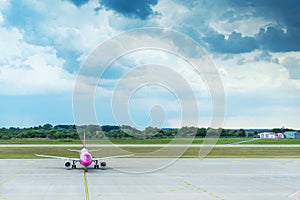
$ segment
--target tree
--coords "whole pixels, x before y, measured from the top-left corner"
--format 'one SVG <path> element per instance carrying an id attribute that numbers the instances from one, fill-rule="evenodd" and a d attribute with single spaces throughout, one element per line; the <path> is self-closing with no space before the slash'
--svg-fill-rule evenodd
<path id="1" fill-rule="evenodd" d="M 183 137 L 195 137 L 197 133 L 197 130 L 199 130 L 195 127 L 189 127 L 185 126 L 181 128 L 178 130 L 178 136 Z"/>
<path id="2" fill-rule="evenodd" d="M 208 128 L 207 131 L 207 137 L 213 137 L 211 138 L 219 137 L 221 135 L 222 129 L 220 128 L 221 129 Z"/>
<path id="3" fill-rule="evenodd" d="M 170 129 L 166 131 L 164 135 L 167 137 L 175 137 L 176 133 L 177 135 L 178 130 L 176 129 Z"/>
<path id="4" fill-rule="evenodd" d="M 124 125 L 122 125 L 121 130 L 127 134 L 128 135 L 132 136 L 134 138 L 140 139 L 144 139 L 143 135 L 140 133 L 142 133 L 141 131 L 130 126 Z"/>
<path id="5" fill-rule="evenodd" d="M 222 137 L 227 137 L 228 135 L 228 131 L 225 129 L 220 128 L 219 131 L 221 132 L 220 135 Z"/>
<path id="6" fill-rule="evenodd" d="M 198 127 L 196 136 L 199 137 L 205 137 L 207 133 L 207 132 L 206 128 L 199 128 Z"/>
<path id="7" fill-rule="evenodd" d="M 149 127 L 145 127 L 147 128 L 142 132 L 144 136 L 142 137 L 146 138 L 150 138 L 158 133 L 159 133 L 160 130 L 158 128 L 154 127 L 153 127 L 147 126 Z"/>
<path id="8" fill-rule="evenodd" d="M 104 125 L 105 126 L 101 126 L 101 130 L 104 132 L 109 132 L 115 130 L 120 130 L 120 127 L 118 126 Z"/>
<path id="9" fill-rule="evenodd" d="M 254 137 L 254 133 L 253 132 L 249 132 L 248 135 L 249 138 L 253 138 Z"/>
<path id="10" fill-rule="evenodd" d="M 239 137 L 246 137 L 246 131 L 243 129 L 239 129 L 238 134 Z"/>
<path id="11" fill-rule="evenodd" d="M 51 139 L 55 139 L 55 136 L 58 131 L 54 129 L 51 130 L 46 132 L 47 134 L 47 138 Z"/>
<path id="12" fill-rule="evenodd" d="M 43 127 L 44 130 L 49 130 L 53 128 L 54 127 L 50 124 L 44 124 Z"/>

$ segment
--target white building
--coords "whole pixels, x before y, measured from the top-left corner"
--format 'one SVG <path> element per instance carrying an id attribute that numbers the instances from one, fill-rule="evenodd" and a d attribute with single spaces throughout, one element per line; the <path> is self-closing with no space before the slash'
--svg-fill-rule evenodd
<path id="1" fill-rule="evenodd" d="M 281 133 L 266 132 L 263 132 L 258 134 L 261 139 L 277 139 L 284 138 L 284 135 Z"/>

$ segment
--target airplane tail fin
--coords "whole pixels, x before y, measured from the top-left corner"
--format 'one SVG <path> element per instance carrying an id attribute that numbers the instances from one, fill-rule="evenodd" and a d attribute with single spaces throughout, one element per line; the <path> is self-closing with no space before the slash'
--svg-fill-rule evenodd
<path id="1" fill-rule="evenodd" d="M 86 135 L 84 131 L 83 145 L 83 148 L 86 148 Z"/>

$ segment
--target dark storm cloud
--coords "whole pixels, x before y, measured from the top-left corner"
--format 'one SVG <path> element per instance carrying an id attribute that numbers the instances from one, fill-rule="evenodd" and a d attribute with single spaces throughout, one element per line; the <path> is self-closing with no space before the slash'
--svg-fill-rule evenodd
<path id="1" fill-rule="evenodd" d="M 79 7 L 87 3 L 89 0 L 67 0 L 69 1 L 78 7 Z"/>
<path id="2" fill-rule="evenodd" d="M 179 14 L 174 18 L 176 26 L 171 27 L 188 35 L 212 52 L 223 53 L 230 53 L 235 54 L 249 52 L 259 49 L 268 52 L 277 52 L 300 51 L 300 16 L 298 12 L 300 9 L 300 1 L 296 0 L 286 0 L 288 1 L 275 0 L 271 1 L 267 0 L 247 0 L 243 1 L 235 0 L 229 0 L 220 2 L 201 0 L 174 0 L 175 2 L 180 3 L 190 9 L 190 12 L 183 14 Z M 24 39 L 31 44 L 46 46 L 57 45 L 54 38 L 45 36 L 45 34 L 37 28 L 43 21 L 46 17 L 44 13 L 40 13 L 28 3 L 16 0 L 11 0 L 9 9 L 2 12 L 5 18 L 4 24 L 8 26 L 21 28 L 24 32 Z M 100 7 L 95 9 L 105 9 L 112 10 L 117 13 L 126 18 L 137 18 L 145 21 L 132 22 L 132 20 L 125 20 L 118 23 L 111 23 L 112 26 L 118 26 L 125 30 L 147 26 L 147 22 L 151 22 L 151 17 L 157 13 L 152 9 L 158 2 L 158 0 L 99 0 Z M 211 23 L 218 20 L 230 23 L 239 20 L 245 20 L 246 24 L 248 19 L 254 17 L 260 17 L 271 23 L 260 30 L 258 34 L 248 37 L 243 35 L 236 30 L 226 30 L 232 34 L 227 38 L 223 34 L 218 32 L 208 25 Z M 89 0 L 62 0 L 62 1 L 71 3 L 79 7 L 89 2 Z M 161 13 L 160 18 L 153 24 L 160 26 L 159 21 L 161 19 L 162 26 L 166 13 Z M 70 56 L 78 53 L 71 52 Z M 256 27 L 257 30 L 262 27 Z M 70 54 L 61 54 L 64 56 Z"/>
<path id="3" fill-rule="evenodd" d="M 300 49 L 300 38 L 299 40 L 300 29 L 298 30 L 292 29 L 287 29 L 286 33 L 285 31 L 281 29 L 277 29 L 273 27 L 268 27 L 266 30 L 262 29 L 260 31 L 256 38 L 259 43 L 263 49 L 265 49 L 269 50 L 273 52 L 280 52 L 295 51 L 299 51 Z"/>
<path id="4" fill-rule="evenodd" d="M 271 24 L 265 29 L 261 29 L 259 33 L 256 36 L 256 41 L 260 44 L 260 48 L 275 52 L 300 51 L 300 41 L 299 37 L 300 31 L 300 17 L 299 13 L 300 7 L 300 1 L 296 0 L 289 0 L 285 1 L 279 0 L 249 0 L 243 1 L 233 0 L 228 3 L 238 10 L 247 8 L 253 12 L 252 15 L 258 17 L 262 17 L 271 22 L 276 22 L 278 25 Z M 284 32 L 283 27 L 285 30 Z"/>
<path id="5" fill-rule="evenodd" d="M 121 14 L 126 17 L 137 18 L 139 18 L 145 20 L 149 18 L 150 16 L 154 14 L 152 7 L 158 3 L 158 0 L 129 0 L 131 1 L 123 0 L 99 0 L 99 1 L 103 7 L 104 6 L 106 9 L 110 9 L 115 11 L 116 12 Z"/>
<path id="6" fill-rule="evenodd" d="M 181 31 L 192 37 L 197 41 L 204 45 L 213 52 L 224 53 L 239 53 L 250 52 L 257 49 L 273 52 L 279 52 L 300 51 L 300 41 L 299 37 L 300 31 L 300 17 L 299 13 L 300 7 L 300 1 L 296 0 L 289 0 L 285 1 L 279 0 L 247 0 L 243 1 L 237 0 L 229 0 L 220 2 L 201 0 L 192 0 L 188 1 L 174 0 L 177 2 L 195 11 L 199 10 L 199 12 L 192 15 L 183 23 Z M 259 18 L 270 23 L 263 27 L 254 27 L 258 29 L 263 28 L 254 36 L 244 37 L 237 31 L 233 29 L 228 39 L 226 38 L 224 34 L 212 29 L 212 28 L 209 24 L 216 21 L 225 21 L 230 24 L 236 21 L 244 21 L 245 24 L 250 18 Z M 199 25 L 199 21 L 205 19 L 203 23 Z M 186 27 L 194 27 L 191 29 L 186 29 Z"/>
<path id="7" fill-rule="evenodd" d="M 248 0 L 244 1 L 236 0 L 229 0 L 229 4 L 238 9 L 246 7 L 255 9 L 254 10 L 254 15 L 257 16 L 261 16 L 267 19 L 272 19 L 285 24 L 289 27 L 298 27 L 299 29 L 300 21 L 300 17 L 299 13 L 300 7 L 300 1 L 298 0 L 288 0 L 284 1 L 280 0 Z"/>
<path id="8" fill-rule="evenodd" d="M 228 39 L 225 39 L 225 36 L 221 34 L 215 32 L 206 37 L 205 36 L 205 41 L 209 43 L 209 47 L 212 51 L 222 53 L 241 53 L 250 52 L 258 48 L 258 46 L 255 39 L 251 37 L 242 37 L 241 33 L 232 32 L 229 36 Z"/>
<path id="9" fill-rule="evenodd" d="M 213 31 L 207 35 L 204 39 L 207 43 L 210 50 L 214 52 L 223 53 L 234 53 L 232 54 L 250 52 L 257 49 L 260 49 L 265 51 L 276 52 L 300 51 L 300 39 L 298 38 L 300 33 L 295 33 L 291 30 L 285 32 L 284 30 L 271 27 L 264 29 L 260 29 L 260 32 L 256 35 L 252 37 L 242 36 L 241 33 L 232 32 L 229 36 L 227 40 L 224 35 Z"/>

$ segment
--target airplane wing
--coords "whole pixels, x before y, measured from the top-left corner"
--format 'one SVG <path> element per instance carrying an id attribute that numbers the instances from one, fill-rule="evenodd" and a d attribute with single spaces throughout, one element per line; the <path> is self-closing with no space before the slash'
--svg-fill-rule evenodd
<path id="1" fill-rule="evenodd" d="M 79 152 L 80 152 L 80 150 L 72 149 L 68 149 L 68 151 Z"/>
<path id="2" fill-rule="evenodd" d="M 70 160 L 74 161 L 79 162 L 79 159 L 77 158 L 71 158 L 65 157 L 55 156 L 47 155 L 35 154 L 35 156 L 44 157 L 48 158 L 61 159 L 66 160 Z"/>
<path id="3" fill-rule="evenodd" d="M 93 158 L 93 161 L 100 160 L 104 160 L 116 158 L 120 158 L 134 156 L 134 154 L 129 154 L 131 155 L 123 155 L 113 156 L 98 158 Z"/>
<path id="4" fill-rule="evenodd" d="M 89 150 L 89 152 L 94 152 L 102 150 L 100 149 L 92 149 L 94 150 Z"/>

